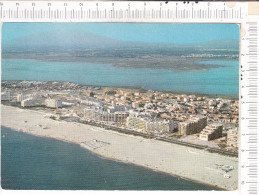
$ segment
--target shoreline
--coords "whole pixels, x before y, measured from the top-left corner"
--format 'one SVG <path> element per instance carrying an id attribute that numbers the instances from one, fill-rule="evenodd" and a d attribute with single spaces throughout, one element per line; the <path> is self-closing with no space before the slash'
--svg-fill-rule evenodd
<path id="1" fill-rule="evenodd" d="M 133 164 L 174 176 L 215 187 L 220 189 L 233 190 L 237 189 L 238 183 L 238 159 L 234 157 L 228 157 L 218 154 L 210 153 L 206 151 L 170 143 L 166 143 L 156 140 L 151 140 L 136 136 L 122 134 L 117 132 L 108 131 L 101 128 L 79 123 L 60 121 L 54 121 L 44 117 L 45 113 L 29 110 L 24 110 L 17 108 L 2 105 L 2 118 L 1 125 L 16 131 L 20 131 L 37 136 L 50 138 L 79 145 L 85 149 L 107 159 Z M 222 174 L 215 170 L 210 170 L 210 165 L 215 164 L 215 160 L 221 163 L 226 163 L 234 167 L 234 170 L 230 172 L 231 178 L 229 179 L 225 179 Z M 82 146 L 82 142 L 90 143 L 90 145 L 98 143 L 102 146 L 95 148 L 86 147 Z M 46 129 L 41 128 L 44 126 L 50 127 Z M 12 121 L 12 118 L 16 118 L 16 121 Z M 209 169 L 204 171 L 204 167 Z M 101 144 L 99 143 L 108 143 L 110 144 Z M 194 163 L 198 163 L 196 167 Z M 172 159 L 178 159 L 175 161 Z M 224 181 L 230 181 L 227 183 Z"/>
<path id="2" fill-rule="evenodd" d="M 136 90 L 141 92 L 142 91 L 146 92 L 150 90 L 164 93 L 169 93 L 177 95 L 193 95 L 202 97 L 205 96 L 209 98 L 220 98 L 234 100 L 239 100 L 239 95 L 229 94 L 211 94 L 203 93 L 188 91 L 170 90 L 159 90 L 147 89 L 142 86 L 113 86 L 95 85 L 90 85 L 69 81 L 55 81 L 57 80 L 49 81 L 45 81 L 27 80 L 2 80 L 2 82 L 13 82 L 11 81 L 20 82 L 24 81 L 33 82 L 53 82 L 68 83 L 72 83 L 77 84 L 84 87 L 95 87 L 117 89 L 125 89 Z"/>
<path id="3" fill-rule="evenodd" d="M 217 188 L 216 192 L 217 191 L 223 191 L 227 189 L 217 187 L 211 184 L 203 183 L 197 180 L 195 180 L 183 177 L 182 176 L 169 173 L 165 172 L 155 169 L 150 168 L 140 165 L 130 162 L 126 161 L 118 160 L 120 159 L 111 158 L 101 155 L 93 151 L 81 146 L 79 143 L 62 139 L 54 138 L 50 136 L 44 136 L 38 135 L 31 133 L 23 131 L 20 131 L 16 129 L 11 129 L 13 128 L 7 127 L 2 125 L 2 127 L 9 129 L 11 131 L 15 131 L 21 133 L 27 134 L 33 136 L 41 138 L 51 139 L 52 140 L 61 141 L 67 143 L 76 145 L 87 151 L 92 153 L 100 158 L 109 160 L 121 163 L 128 164 L 144 168 L 145 169 L 151 170 L 155 172 L 157 172 L 168 175 L 173 177 L 178 178 L 185 180 L 190 181 L 208 186 L 215 188 Z M 189 191 L 191 191 L 190 189 Z"/>

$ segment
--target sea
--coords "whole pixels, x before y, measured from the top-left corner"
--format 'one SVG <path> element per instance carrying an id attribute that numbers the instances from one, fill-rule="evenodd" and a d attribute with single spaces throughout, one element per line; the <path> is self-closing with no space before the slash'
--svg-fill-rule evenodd
<path id="1" fill-rule="evenodd" d="M 3 189 L 38 190 L 219 190 L 217 188 L 166 174 L 154 171 L 138 166 L 121 162 L 109 160 L 98 156 L 89 151 L 82 148 L 79 145 L 56 140 L 55 139 L 39 137 L 24 133 L 15 131 L 2 126 L 1 133 L 1 186 Z"/>
<path id="2" fill-rule="evenodd" d="M 1 185 L 3 189 L 33 189 L 78 190 L 82 189 L 87 190 L 217 190 L 217 188 L 166 174 L 150 170 L 146 168 L 102 158 L 82 148 L 78 145 L 47 138 L 38 137 L 2 127 L 1 144 Z M 29 59 L 2 59 L 2 80 L 24 80 L 47 81 L 67 81 L 81 84 L 99 86 L 122 86 L 141 87 L 152 90 L 182 91 L 209 94 L 238 95 L 239 87 L 238 75 L 239 65 L 238 61 L 231 60 L 227 61 L 208 61 L 199 63 L 210 63 L 223 66 L 202 71 L 178 71 L 158 69 L 144 69 L 122 68 L 116 67 L 111 64 L 75 63 L 71 62 L 48 62 Z"/>
<path id="3" fill-rule="evenodd" d="M 74 62 L 55 62 L 39 61 L 31 59 L 2 59 L 2 80 L 25 80 L 48 81 L 68 81 L 86 85 L 105 86 L 119 86 L 142 87 L 146 89 L 155 90 L 178 91 L 199 93 L 208 94 L 238 95 L 239 91 L 239 64 L 238 60 L 212 61 L 201 61 L 201 63 L 221 65 L 221 67 L 208 69 L 203 71 L 180 71 L 160 69 L 134 68 L 125 68 L 117 67 L 111 64 L 99 64 Z"/>

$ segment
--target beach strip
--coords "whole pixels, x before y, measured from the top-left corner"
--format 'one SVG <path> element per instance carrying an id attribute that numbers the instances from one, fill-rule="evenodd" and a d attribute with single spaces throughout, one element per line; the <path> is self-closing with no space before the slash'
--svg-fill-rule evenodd
<path id="1" fill-rule="evenodd" d="M 119 133 L 114 131 L 106 130 L 102 128 L 79 123 L 60 121 L 50 119 L 46 117 L 46 113 L 36 111 L 1 105 L 1 125 L 15 130 L 24 132 L 39 136 L 48 137 L 69 142 L 76 143 L 89 150 L 97 154 L 106 158 L 122 161 L 126 163 L 131 163 L 158 171 L 203 183 L 227 190 L 236 190 L 238 185 L 238 158 L 226 156 L 219 154 L 184 146 L 152 139 L 148 139 L 141 137 Z M 219 165 L 231 167 L 231 171 L 226 173 L 217 166 Z M 223 176 L 227 174 L 229 178 Z"/>

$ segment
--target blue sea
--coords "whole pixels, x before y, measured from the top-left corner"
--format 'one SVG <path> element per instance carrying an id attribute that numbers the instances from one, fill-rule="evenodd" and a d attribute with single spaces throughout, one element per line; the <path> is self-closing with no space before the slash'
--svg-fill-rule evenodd
<path id="1" fill-rule="evenodd" d="M 72 190 L 218 190 L 217 188 L 172 176 L 133 165 L 120 162 L 113 161 L 99 157 L 75 144 L 68 143 L 48 138 L 37 137 L 32 135 L 14 131 L 8 128 L 2 127 L 1 136 L 1 145 L 2 149 L 1 162 L 1 185 L 3 189 L 25 189 L 48 190 L 63 190 L 67 189 Z"/>
<path id="2" fill-rule="evenodd" d="M 159 69 L 122 68 L 116 67 L 111 64 L 103 64 L 63 62 L 46 62 L 28 59 L 2 59 L 2 80 L 26 80 L 49 81 L 68 81 L 87 85 L 110 86 L 125 86 L 142 87 L 153 90 L 164 90 L 192 92 L 210 94 L 238 95 L 239 89 L 239 63 L 237 60 L 221 61 L 209 61 L 199 62 L 202 63 L 222 65 L 222 67 L 214 68 L 202 71 L 178 71 Z"/>

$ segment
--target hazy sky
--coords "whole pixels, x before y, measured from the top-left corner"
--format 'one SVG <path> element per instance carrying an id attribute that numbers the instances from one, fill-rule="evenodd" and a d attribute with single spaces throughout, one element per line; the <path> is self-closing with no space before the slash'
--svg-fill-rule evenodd
<path id="1" fill-rule="evenodd" d="M 239 39 L 239 26 L 236 24 L 165 24 L 143 23 L 5 23 L 2 27 L 2 41 L 7 41 L 24 36 L 46 32 L 63 31 L 68 32 L 72 31 L 76 32 L 81 31 L 85 31 L 119 40 L 130 41 L 157 42 L 178 43 L 176 44 L 194 43 L 213 40 L 228 39 Z"/>

